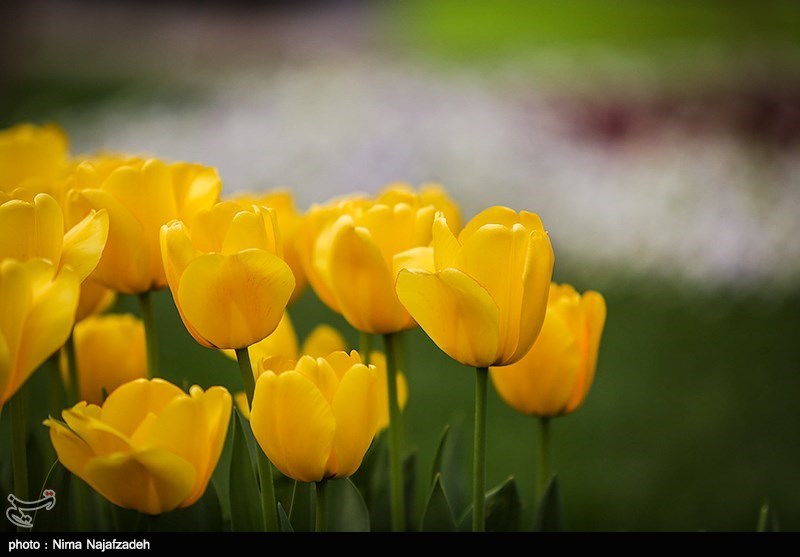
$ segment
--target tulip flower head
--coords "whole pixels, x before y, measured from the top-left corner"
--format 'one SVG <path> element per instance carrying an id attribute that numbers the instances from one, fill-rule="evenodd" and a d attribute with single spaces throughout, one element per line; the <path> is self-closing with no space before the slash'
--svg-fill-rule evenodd
<path id="1" fill-rule="evenodd" d="M 0 259 L 13 258 L 22 261 L 37 258 L 48 260 L 59 269 L 67 265 L 77 274 L 79 281 L 83 281 L 97 266 L 103 253 L 109 230 L 109 219 L 106 210 L 92 211 L 65 232 L 62 209 L 53 197 L 44 193 L 34 194 L 20 187 L 8 195 L 0 191 Z"/>
<path id="2" fill-rule="evenodd" d="M 129 314 L 92 316 L 76 324 L 73 333 L 80 399 L 92 404 L 102 404 L 103 392 L 111 393 L 119 386 L 133 380 L 146 377 L 147 373 L 145 332 L 143 323 L 137 318 Z"/>
<path id="3" fill-rule="evenodd" d="M 525 211 L 518 213 L 506 207 L 492 207 L 475 216 L 456 237 L 441 214 L 434 222 L 432 243 L 433 261 L 429 268 L 414 268 L 410 265 L 399 273 L 396 286 L 398 297 L 410 314 L 437 345 L 452 358 L 468 366 L 481 367 L 512 364 L 528 352 L 539 332 L 544 318 L 554 259 L 551 244 L 538 216 Z"/>
<path id="4" fill-rule="evenodd" d="M 307 285 L 307 280 L 305 276 L 297 243 L 297 236 L 304 223 L 304 218 L 296 209 L 292 195 L 289 190 L 277 189 L 262 195 L 247 194 L 235 196 L 232 200 L 243 205 L 255 205 L 272 208 L 275 212 L 282 245 L 283 257 L 291 269 L 294 276 L 296 284 L 289 303 L 290 305 L 297 300 L 304 291 Z"/>
<path id="5" fill-rule="evenodd" d="M 323 479 L 348 477 L 357 470 L 375 434 L 378 416 L 378 379 L 375 367 L 364 365 L 356 351 L 334 353 L 325 358 L 302 357 L 293 369 L 277 372 L 270 369 L 262 370 L 256 383 L 250 419 L 253 432 L 256 440 L 274 465 L 284 474 L 298 481 L 315 482 Z"/>
<path id="6" fill-rule="evenodd" d="M 176 386 L 161 379 L 139 379 L 122 385 L 110 395 L 101 406 L 81 402 L 62 412 L 63 422 L 51 417 L 43 423 L 50 428 L 50 437 L 61 464 L 114 504 L 152 515 L 190 506 L 203 495 L 222 452 L 231 413 L 231 397 L 223 387 L 212 387 L 205 391 L 194 385 L 188 395 Z"/>
<path id="7" fill-rule="evenodd" d="M 127 294 L 138 294 L 165 287 L 166 279 L 161 256 L 159 235 L 161 226 L 175 219 L 191 224 L 199 210 L 210 208 L 220 198 L 221 182 L 214 168 L 186 163 L 166 164 L 158 160 L 107 156 L 81 162 L 68 179 L 67 210 L 69 222 L 76 222 L 93 209 L 107 209 L 110 225 L 107 245 L 94 277 L 109 288 Z"/>
<path id="8" fill-rule="evenodd" d="M 68 139 L 61 129 L 53 125 L 38 126 L 30 124 L 22 124 L 0 131 L 0 191 L 10 192 L 21 186 L 30 191 L 47 193 L 60 200 L 61 188 L 63 177 L 68 168 Z"/>
<path id="9" fill-rule="evenodd" d="M 37 368 L 67 340 L 72 329 L 79 293 L 79 278 L 69 265 L 59 270 L 49 261 L 42 259 L 33 259 L 23 262 L 11 258 L 0 260 L 0 347 L 0 408 L 11 398 Z"/>
<path id="10" fill-rule="evenodd" d="M 492 379 L 496 389 L 505 402 L 520 412 L 541 417 L 552 417 L 572 412 L 580 406 L 588 393 L 594 378 L 600 340 L 606 317 L 606 304 L 601 294 L 590 290 L 580 296 L 571 285 L 551 285 L 545 320 L 540 334 L 530 351 L 519 361 L 511 365 L 491 370 Z"/>
<path id="11" fill-rule="evenodd" d="M 170 289 L 186 328 L 199 343 L 210 348 L 238 349 L 247 347 L 264 339 L 276 329 L 295 286 L 291 269 L 281 257 L 281 247 L 275 215 L 271 209 L 255 206 L 245 207 L 233 202 L 220 202 L 210 209 L 199 211 L 191 227 L 182 221 L 173 221 L 163 227 L 161 233 L 163 263 Z"/>

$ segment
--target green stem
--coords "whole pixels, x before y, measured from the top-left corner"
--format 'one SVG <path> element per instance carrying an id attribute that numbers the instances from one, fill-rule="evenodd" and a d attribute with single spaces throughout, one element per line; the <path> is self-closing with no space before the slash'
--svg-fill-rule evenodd
<path id="1" fill-rule="evenodd" d="M 150 378 L 159 376 L 159 365 L 158 342 L 153 309 L 151 292 L 148 291 L 143 293 L 139 294 L 139 299 L 142 317 L 145 329 L 147 354 L 148 374 Z"/>
<path id="2" fill-rule="evenodd" d="M 80 387 L 75 346 L 73 333 L 66 341 L 65 348 L 67 356 L 69 383 L 70 387 L 68 393 L 70 399 L 68 403 L 70 406 L 76 404 L 80 399 Z"/>
<path id="3" fill-rule="evenodd" d="M 327 532 L 327 480 L 323 479 L 322 481 L 316 482 L 316 511 L 315 532 Z"/>
<path id="4" fill-rule="evenodd" d="M 57 351 L 47 359 L 47 365 L 49 376 L 48 406 L 50 415 L 57 418 L 61 416 L 63 398 L 62 396 L 64 389 L 59 362 L 59 357 L 60 351 Z"/>
<path id="5" fill-rule="evenodd" d="M 360 334 L 359 352 L 360 352 L 362 360 L 364 364 L 369 365 L 370 363 L 370 356 L 372 349 L 372 335 L 368 333 L 362 331 Z"/>
<path id="6" fill-rule="evenodd" d="M 385 334 L 384 337 L 387 374 L 389 417 L 389 448 L 391 483 L 390 497 L 391 501 L 391 520 L 393 532 L 405 531 L 405 507 L 402 464 L 401 459 L 401 434 L 400 411 L 398 398 L 396 356 L 396 334 Z"/>
<path id="7" fill-rule="evenodd" d="M 474 452 L 473 457 L 473 522 L 472 526 L 473 532 L 485 532 L 485 464 L 487 415 L 486 410 L 487 389 L 488 367 L 476 367 L 475 394 Z"/>
<path id="8" fill-rule="evenodd" d="M 265 531 L 272 532 L 279 532 L 279 527 L 276 502 L 271 463 L 263 451 L 258 447 L 257 452 L 258 469 L 261 488 L 261 502 Z M 249 408 L 252 408 L 255 384 L 248 347 L 235 350 L 244 386 Z"/>
<path id="9" fill-rule="evenodd" d="M 11 399 L 9 403 L 11 415 L 12 459 L 14 494 L 19 500 L 29 501 L 29 490 L 26 439 L 26 407 L 24 384 Z M 27 531 L 28 529 L 18 528 L 18 531 Z"/>
<path id="10" fill-rule="evenodd" d="M 78 531 L 87 532 L 92 530 L 92 526 L 90 518 L 90 508 L 91 502 L 89 498 L 90 494 L 88 490 L 90 488 L 84 482 L 72 476 L 70 480 L 73 485 L 70 486 L 71 493 L 75 500 L 75 506 L 73 510 L 76 514 L 76 523 Z"/>
<path id="11" fill-rule="evenodd" d="M 545 489 L 550 478 L 550 418 L 546 417 L 541 417 L 537 419 L 539 433 L 538 438 L 539 450 L 538 452 L 539 464 L 537 472 L 537 483 L 538 501 L 544 496 Z"/>
<path id="12" fill-rule="evenodd" d="M 254 393 L 255 382 L 250 359 L 249 356 L 249 351 L 247 347 L 243 348 L 235 349 L 237 360 L 239 365 L 240 371 L 244 385 L 246 397 L 248 402 L 248 407 L 252 407 L 252 401 Z"/>
<path id="13" fill-rule="evenodd" d="M 288 514 L 289 521 L 291 522 L 292 517 L 294 509 L 294 505 L 297 491 L 298 481 L 294 479 L 292 490 L 289 507 Z"/>
<path id="14" fill-rule="evenodd" d="M 257 451 L 258 468 L 261 486 L 261 503 L 264 520 L 265 531 L 270 532 L 279 532 L 279 526 L 273 476 L 272 471 L 272 465 L 265 453 L 259 447 Z"/>

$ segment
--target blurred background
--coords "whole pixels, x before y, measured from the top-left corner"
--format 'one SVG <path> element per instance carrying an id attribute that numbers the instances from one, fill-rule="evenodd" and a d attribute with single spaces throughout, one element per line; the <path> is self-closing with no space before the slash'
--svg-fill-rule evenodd
<path id="1" fill-rule="evenodd" d="M 57 122 L 70 134 L 73 154 L 112 148 L 217 166 L 228 192 L 288 186 L 301 208 L 350 191 L 375 192 L 389 181 L 441 181 L 460 205 L 466 220 L 488 205 L 503 204 L 540 213 L 556 250 L 555 279 L 604 293 L 609 317 L 600 351 L 597 382 L 582 409 L 553 423 L 554 463 L 560 478 L 567 524 L 573 530 L 754 530 L 760 504 L 768 497 L 784 529 L 800 529 L 800 49 L 800 5 L 795 2 L 538 0 L 361 2 L 311 3 L 300 9 L 279 3 L 204 1 L 165 2 L 28 0 L 0 2 L 0 128 L 24 121 Z M 446 358 L 419 330 L 405 336 L 409 385 L 408 436 L 426 476 L 443 424 L 453 423 L 466 455 L 471 449 L 472 373 Z M 492 392 L 489 409 L 489 486 L 514 474 L 528 502 L 533 491 L 536 423 L 508 409 Z M 197 346 L 183 329 L 167 292 L 158 294 L 163 368 L 199 383 L 237 385 L 236 364 Z M 321 320 L 337 325 L 355 342 L 355 335 L 309 291 L 290 311 L 301 336 Z M 134 301 L 122 299 L 117 309 L 136 311 Z"/>

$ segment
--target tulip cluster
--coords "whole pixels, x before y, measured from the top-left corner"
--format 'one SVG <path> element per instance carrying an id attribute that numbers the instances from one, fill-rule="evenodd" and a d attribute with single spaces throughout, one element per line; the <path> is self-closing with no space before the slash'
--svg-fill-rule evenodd
<path id="1" fill-rule="evenodd" d="M 472 509 L 473 530 L 485 529 L 486 396 L 489 375 L 502 399 L 520 412 L 546 420 L 575 410 L 582 404 L 593 381 L 606 310 L 602 295 L 551 283 L 555 257 L 547 231 L 537 214 L 499 206 L 487 208 L 463 225 L 458 206 L 439 184 L 390 184 L 374 196 L 351 195 L 298 211 L 288 189 L 220 198 L 223 184 L 215 169 L 198 164 L 112 153 L 71 158 L 66 136 L 58 127 L 24 125 L 0 132 L 0 407 L 11 401 L 15 490 L 28 485 L 22 405 L 26 380 L 48 360 L 56 363 L 54 407 L 34 409 L 46 426 L 61 465 L 115 505 L 155 516 L 194 505 L 203 498 L 226 443 L 232 444 L 228 496 L 233 528 L 291 529 L 291 518 L 276 495 L 274 469 L 295 482 L 314 485 L 317 530 L 328 527 L 328 481 L 349 490 L 349 507 L 362 509 L 362 495 L 351 479 L 367 459 L 385 464 L 392 529 L 408 529 L 403 467 L 403 414 L 410 392 L 399 335 L 418 325 L 444 353 L 476 371 Z M 168 287 L 181 322 L 197 343 L 236 359 L 242 376 L 224 378 L 239 394 L 218 386 L 183 389 L 159 377 L 157 330 L 149 293 Z M 327 324 L 318 324 L 300 343 L 288 311 L 307 288 L 360 335 L 359 350 L 351 350 L 343 335 Z M 138 296 L 142 315 L 106 314 L 117 298 Z M 448 506 L 441 482 L 436 479 L 425 515 Z M 377 334 L 385 343 L 382 351 L 371 346 Z M 216 359 L 221 379 L 225 375 L 224 359 Z"/>

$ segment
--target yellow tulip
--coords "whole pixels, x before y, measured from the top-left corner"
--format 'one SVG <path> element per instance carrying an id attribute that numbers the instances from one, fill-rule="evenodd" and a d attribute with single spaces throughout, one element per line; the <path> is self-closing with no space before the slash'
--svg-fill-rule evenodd
<path id="1" fill-rule="evenodd" d="M 66 341 L 72 329 L 79 292 L 79 280 L 71 267 L 65 267 L 58 271 L 52 263 L 42 259 L 33 259 L 23 262 L 12 259 L 3 259 L 0 263 L 0 408 L 8 401 L 38 367 Z"/>
<path id="2" fill-rule="evenodd" d="M 127 314 L 88 317 L 76 325 L 73 333 L 80 399 L 92 404 L 101 404 L 103 399 L 103 389 L 108 395 L 121 385 L 133 380 L 146 377 L 147 371 L 145 333 L 143 323 L 136 317 Z"/>
<path id="3" fill-rule="evenodd" d="M 396 287 L 398 296 L 413 317 L 437 345 L 453 359 L 470 366 L 483 367 L 512 364 L 526 354 L 537 337 L 544 318 L 554 259 L 551 244 L 538 216 L 525 211 L 518 213 L 506 207 L 492 207 L 474 217 L 456 239 L 443 217 L 437 217 L 433 227 L 433 265 L 427 269 L 410 267 L 399 272 Z"/>
<path id="4" fill-rule="evenodd" d="M 378 195 L 377 202 L 392 205 L 403 203 L 419 208 L 428 205 L 434 206 L 437 211 L 442 212 L 453 233 L 457 234 L 461 229 L 461 217 L 459 207 L 448 195 L 442 186 L 437 183 L 423 183 L 416 193 L 410 184 L 403 182 L 388 184 Z"/>
<path id="5" fill-rule="evenodd" d="M 342 215 L 318 238 L 315 253 L 315 266 L 335 299 L 339 310 L 348 322 L 359 331 L 377 334 L 395 333 L 417 325 L 397 298 L 394 287 L 397 272 L 404 266 L 419 266 L 417 259 L 428 255 L 427 247 L 431 239 L 431 230 L 435 209 L 429 205 L 417 209 L 404 203 L 389 205 L 376 203 Z"/>
<path id="6" fill-rule="evenodd" d="M 22 124 L 0 131 L 0 191 L 9 192 L 19 187 L 23 187 L 31 191 L 49 194 L 60 200 L 62 178 L 68 167 L 68 139 L 61 129 L 53 125 L 36 126 L 31 124 Z"/>
<path id="7" fill-rule="evenodd" d="M 295 362 L 302 356 L 309 356 L 313 358 L 324 358 L 335 352 L 345 352 L 347 348 L 345 340 L 336 329 L 328 325 L 322 324 L 315 327 L 306 338 L 298 352 L 297 338 L 287 312 L 275 332 L 262 341 L 251 346 L 249 352 L 255 380 L 267 369 L 277 373 L 295 368 Z M 389 423 L 386 358 L 382 352 L 374 351 L 370 353 L 370 363 L 376 368 L 378 384 L 376 395 L 378 399 L 378 419 L 377 432 L 385 429 Z M 399 405 L 401 410 L 405 407 L 408 397 L 408 389 L 406 376 L 398 370 L 397 381 Z M 241 392 L 234 396 L 237 406 L 245 417 L 249 419 L 250 412 L 245 394 Z M 224 351 L 229 358 L 236 359 L 234 351 Z"/>
<path id="8" fill-rule="evenodd" d="M 97 281 L 90 276 L 82 282 L 78 306 L 76 314 L 76 323 L 90 316 L 102 313 L 112 306 L 116 299 L 116 292 L 107 288 L 101 283 Z"/>
<path id="9" fill-rule="evenodd" d="M 127 294 L 139 294 L 166 286 L 166 278 L 161 258 L 159 234 L 161 226 L 175 219 L 191 224 L 198 211 L 209 208 L 218 200 L 222 183 L 214 169 L 187 163 L 166 164 L 158 160 L 110 156 L 87 160 L 79 164 L 68 179 L 67 212 L 71 223 L 79 220 L 92 209 L 107 209 L 110 225 L 107 245 L 94 277 L 109 288 Z"/>
<path id="10" fill-rule="evenodd" d="M 0 192 L 0 259 L 13 258 L 22 261 L 38 258 L 46 259 L 59 268 L 69 264 L 81 282 L 96 268 L 104 250 L 109 228 L 108 214 L 105 210 L 91 211 L 81 220 L 65 232 L 64 220 L 61 208 L 54 198 L 44 193 L 34 195 L 21 187 L 10 194 Z"/>
<path id="11" fill-rule="evenodd" d="M 278 226 L 283 247 L 283 253 L 284 259 L 291 269 L 295 278 L 296 284 L 289 303 L 290 305 L 298 299 L 307 286 L 307 280 L 304 273 L 296 238 L 303 224 L 303 216 L 297 212 L 291 192 L 287 190 L 278 189 L 260 195 L 250 194 L 241 194 L 231 199 L 239 204 L 265 206 L 275 210 Z"/>
<path id="12" fill-rule="evenodd" d="M 310 356 L 315 358 L 320 357 L 324 357 L 334 352 L 343 351 L 347 351 L 347 345 L 344 339 L 337 329 L 325 324 L 319 324 L 308 335 L 303 343 L 301 350 L 301 354 Z"/>
<path id="13" fill-rule="evenodd" d="M 161 228 L 163 263 L 170 289 L 185 326 L 199 343 L 210 348 L 241 349 L 261 341 L 276 329 L 295 286 L 295 282 L 290 268 L 281 258 L 281 247 L 274 213 L 271 209 L 255 206 L 245 207 L 233 202 L 222 202 L 207 210 L 199 211 L 192 225 L 179 221 L 173 221 Z"/>
<path id="14" fill-rule="evenodd" d="M 329 478 L 340 478 L 352 475 L 358 468 L 375 434 L 378 415 L 377 400 L 378 379 L 375 367 L 363 365 L 357 352 L 336 352 L 325 358 L 312 358 L 306 355 L 298 361 L 294 369 L 277 374 L 270 369 L 261 373 L 256 384 L 251 415 L 251 424 L 255 439 L 275 466 L 285 475 L 299 481 L 314 482 Z"/>
<path id="15" fill-rule="evenodd" d="M 491 369 L 491 376 L 496 389 L 505 402 L 522 413 L 544 417 L 550 417 L 570 413 L 581 405 L 591 386 L 594 377 L 600 340 L 606 317 L 606 306 L 603 296 L 593 291 L 587 291 L 581 297 L 572 286 L 552 284 L 544 323 L 539 336 L 530 351 L 520 360 L 512 365 Z"/>
<path id="16" fill-rule="evenodd" d="M 303 225 L 297 233 L 295 243 L 304 273 L 309 283 L 319 299 L 333 311 L 340 313 L 338 304 L 323 275 L 315 264 L 317 239 L 330 228 L 339 216 L 369 204 L 368 198 L 357 195 L 353 195 L 332 200 L 324 205 L 313 205 L 305 215 Z"/>
<path id="17" fill-rule="evenodd" d="M 63 422 L 51 417 L 44 422 L 50 429 L 50 437 L 59 459 L 65 467 L 114 504 L 152 515 L 190 506 L 203 495 L 223 448 L 231 413 L 231 397 L 223 387 L 212 387 L 205 391 L 194 385 L 188 395 L 174 385 L 160 379 L 137 379 L 118 388 L 99 406 L 82 402 L 62 412 Z"/>

